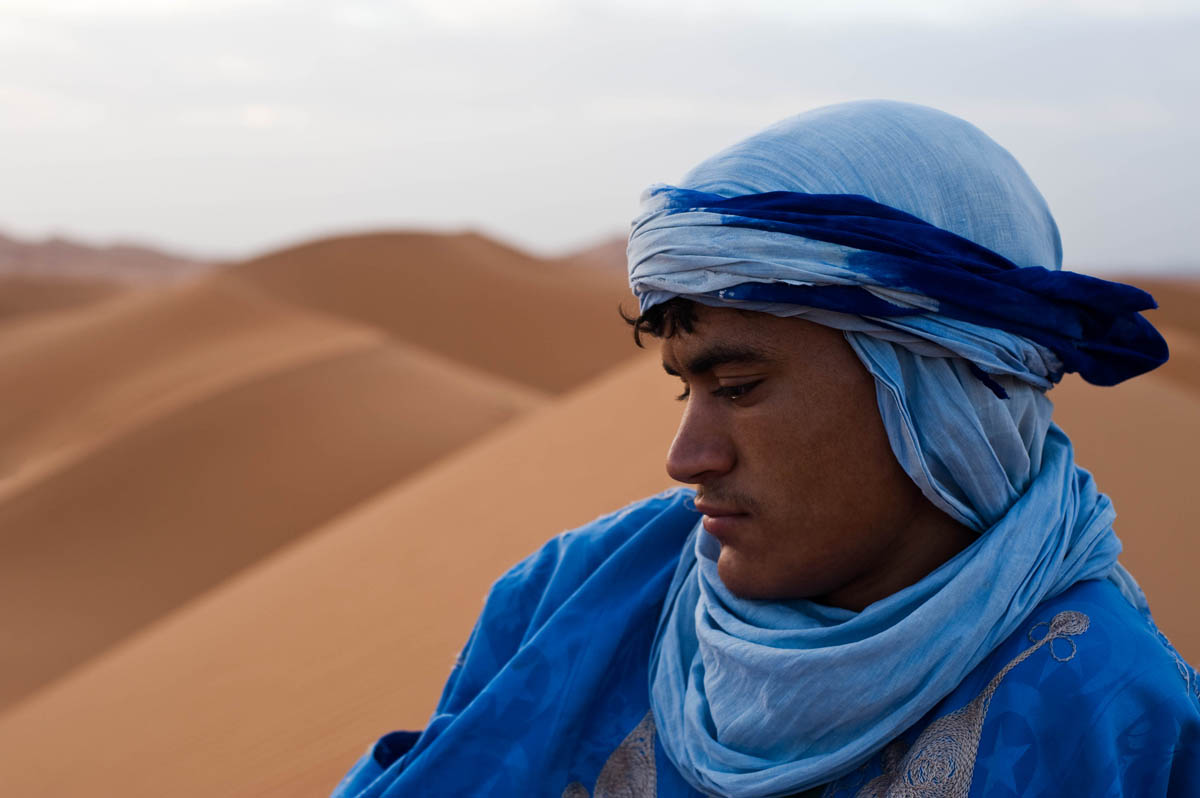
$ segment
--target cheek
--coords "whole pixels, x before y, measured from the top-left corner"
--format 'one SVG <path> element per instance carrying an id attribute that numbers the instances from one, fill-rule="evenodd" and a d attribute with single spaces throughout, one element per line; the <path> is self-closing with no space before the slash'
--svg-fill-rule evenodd
<path id="1" fill-rule="evenodd" d="M 892 451 L 876 402 L 873 379 L 868 383 L 857 383 L 835 400 L 822 403 L 804 416 L 811 422 L 797 428 L 789 442 L 800 455 L 800 467 L 818 490 L 827 495 L 829 504 L 853 510 L 864 502 L 874 503 L 894 495 L 898 477 L 907 480 Z"/>
<path id="2" fill-rule="evenodd" d="M 758 425 L 744 434 L 746 445 L 741 449 L 747 470 L 754 478 L 748 488 L 778 510 L 791 514 L 803 508 L 809 513 L 826 516 L 850 509 L 887 473 L 889 462 L 894 460 L 885 436 L 875 434 L 856 418 L 854 423 L 840 414 L 818 414 L 795 411 L 786 415 L 787 423 Z M 772 506 L 762 508 L 770 513 Z"/>
<path id="3" fill-rule="evenodd" d="M 870 548 L 870 540 L 852 540 L 859 536 L 872 538 L 910 512 L 919 491 L 896 461 L 877 409 L 873 389 L 865 396 L 851 393 L 840 403 L 804 407 L 800 402 L 774 417 L 783 421 L 775 424 L 769 414 L 749 418 L 739 430 L 744 478 L 738 485 L 756 500 L 762 524 L 759 537 L 763 549 L 770 547 L 781 554 L 790 549 L 806 550 L 809 555 L 823 555 L 828 548 Z"/>

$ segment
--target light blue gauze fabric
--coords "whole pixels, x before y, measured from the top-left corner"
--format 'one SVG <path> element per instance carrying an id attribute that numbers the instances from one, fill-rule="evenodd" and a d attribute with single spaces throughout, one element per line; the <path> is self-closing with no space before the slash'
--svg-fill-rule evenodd
<path id="1" fill-rule="evenodd" d="M 1037 604 L 1082 580 L 1111 578 L 1134 605 L 1147 612 L 1141 590 L 1119 564 L 1112 505 L 1074 460 L 1070 440 L 1051 420 L 1051 404 L 1044 393 L 1063 373 L 1063 357 L 1025 336 L 939 314 L 939 302 L 903 283 L 859 248 L 736 223 L 720 212 L 679 206 L 686 191 L 733 197 L 778 192 L 865 196 L 1000 254 L 1019 267 L 1061 268 L 1058 230 L 1043 198 L 1012 156 L 971 124 L 936 110 L 902 103 L 871 101 L 832 106 L 793 117 L 707 160 L 686 176 L 679 187 L 648 188 L 629 243 L 630 281 L 643 310 L 673 297 L 803 318 L 840 329 L 876 381 L 879 408 L 896 458 L 932 503 L 980 534 L 976 542 L 919 582 L 856 613 L 804 601 L 764 602 L 742 600 L 726 591 L 716 573 L 717 542 L 699 528 L 678 569 L 661 618 L 651 662 L 651 702 L 664 750 L 690 784 L 707 794 L 750 798 L 787 795 L 843 776 L 921 718 L 1014 630 Z M 912 310 L 908 315 L 871 315 L 770 300 L 729 290 L 744 286 L 861 286 L 874 298 Z"/>

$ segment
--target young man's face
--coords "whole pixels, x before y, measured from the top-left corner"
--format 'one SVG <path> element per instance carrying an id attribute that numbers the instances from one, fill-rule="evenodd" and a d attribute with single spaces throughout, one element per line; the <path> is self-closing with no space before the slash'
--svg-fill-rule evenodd
<path id="1" fill-rule="evenodd" d="M 876 403 L 875 383 L 840 332 L 799 319 L 697 305 L 697 321 L 692 334 L 681 331 L 661 343 L 664 368 L 684 381 L 687 395 L 679 428 L 667 456 L 667 470 L 673 479 L 696 486 L 705 529 L 722 544 L 717 570 L 723 583 L 738 597 L 760 599 L 808 598 L 856 610 L 918 579 L 969 541 L 967 533 L 929 503 L 900 467 L 891 450 Z M 927 552 L 932 539 L 946 551 Z"/>

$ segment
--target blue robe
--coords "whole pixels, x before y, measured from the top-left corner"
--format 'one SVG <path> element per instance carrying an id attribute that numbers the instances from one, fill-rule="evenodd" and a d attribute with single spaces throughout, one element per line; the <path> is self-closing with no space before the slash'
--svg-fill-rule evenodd
<path id="1" fill-rule="evenodd" d="M 555 538 L 495 583 L 479 621 L 452 672 L 426 730 L 386 734 L 360 759 L 333 792 L 333 798 L 395 798 L 399 796 L 548 796 L 568 798 L 692 798 L 701 795 L 684 782 L 659 745 L 649 702 L 648 662 L 664 599 L 683 548 L 699 520 L 686 490 L 673 490 L 634 504 Z M 1023 623 L 921 721 L 857 769 L 826 786 L 826 796 L 1200 796 L 1200 677 L 1110 582 L 1089 579 L 1038 605 Z"/>

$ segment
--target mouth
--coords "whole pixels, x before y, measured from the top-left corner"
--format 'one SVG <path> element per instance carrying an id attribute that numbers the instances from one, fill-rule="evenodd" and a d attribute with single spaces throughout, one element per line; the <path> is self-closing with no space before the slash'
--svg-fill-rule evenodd
<path id="1" fill-rule="evenodd" d="M 737 529 L 750 518 L 749 514 L 735 507 L 711 504 L 699 499 L 695 504 L 696 509 L 703 515 L 702 524 L 705 530 L 711 535 L 721 541 L 736 533 Z"/>

